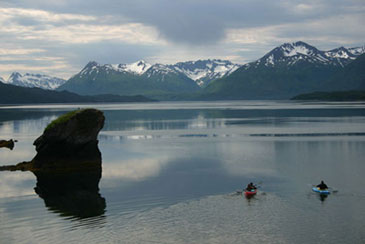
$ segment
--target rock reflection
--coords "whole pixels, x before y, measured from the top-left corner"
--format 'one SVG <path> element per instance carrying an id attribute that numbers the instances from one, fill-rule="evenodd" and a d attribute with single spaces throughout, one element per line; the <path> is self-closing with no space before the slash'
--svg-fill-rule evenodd
<path id="1" fill-rule="evenodd" d="M 7 149 L 13 150 L 13 149 L 15 145 L 14 143 L 18 141 L 17 140 L 9 139 L 11 140 L 6 141 L 8 140 L 0 140 L 0 148 L 9 148 Z"/>
<path id="2" fill-rule="evenodd" d="M 98 185 L 101 178 L 101 171 L 87 172 L 74 172 L 66 174 L 51 174 L 39 172 L 34 172 L 37 178 L 37 183 L 34 191 L 43 199 L 47 208 L 54 212 L 60 213 L 61 216 L 69 216 L 79 218 L 88 218 L 103 215 L 105 211 L 106 205 L 105 199 L 99 194 L 99 187 Z"/>

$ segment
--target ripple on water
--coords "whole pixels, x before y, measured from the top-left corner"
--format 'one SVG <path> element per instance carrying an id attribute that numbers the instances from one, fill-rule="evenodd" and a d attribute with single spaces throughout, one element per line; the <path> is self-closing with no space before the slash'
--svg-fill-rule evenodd
<path id="1" fill-rule="evenodd" d="M 108 228 L 113 234 L 113 239 L 119 239 L 126 243 L 244 243 L 322 243 L 349 242 L 349 238 L 341 235 L 342 223 L 338 226 L 339 231 L 329 228 L 333 220 L 331 216 L 324 218 L 317 209 L 310 211 L 298 206 L 292 201 L 288 201 L 273 194 L 261 194 L 249 201 L 241 196 L 212 196 L 196 200 L 183 202 L 167 207 L 159 207 L 143 212 L 136 213 L 133 217 L 128 219 L 120 218 L 113 220 L 113 225 Z M 356 241 L 359 236 L 350 237 Z M 309 199 L 308 203 L 313 203 L 313 199 Z M 337 213 L 332 213 L 334 217 Z"/>
<path id="2" fill-rule="evenodd" d="M 21 231 L 19 235 L 7 235 L 3 238 L 11 243 L 112 243 L 172 243 L 323 243 L 356 243 L 361 242 L 361 226 L 346 230 L 346 223 L 339 222 L 334 228 L 333 223 L 339 214 L 335 211 L 330 210 L 332 205 L 337 205 L 336 201 L 344 201 L 341 197 L 337 198 L 333 197 L 329 200 L 328 206 L 329 210 L 325 211 L 321 207 L 322 203 L 317 199 L 304 197 L 298 200 L 301 204 L 292 199 L 281 197 L 272 193 L 262 193 L 249 200 L 241 195 L 216 195 L 193 200 L 187 200 L 168 206 L 161 206 L 149 207 L 143 210 L 131 209 L 125 214 L 118 214 L 118 210 L 123 212 L 122 205 L 111 204 L 112 209 L 108 210 L 105 216 L 81 219 L 54 218 L 54 213 L 31 210 L 40 215 L 34 215 L 33 219 L 27 220 L 22 219 L 18 226 L 15 222 L 13 226 L 16 231 Z M 28 236 L 32 236 L 32 240 L 24 238 Z M 352 235 L 343 235 L 344 231 Z M 356 221 L 361 222 L 361 216 Z"/>

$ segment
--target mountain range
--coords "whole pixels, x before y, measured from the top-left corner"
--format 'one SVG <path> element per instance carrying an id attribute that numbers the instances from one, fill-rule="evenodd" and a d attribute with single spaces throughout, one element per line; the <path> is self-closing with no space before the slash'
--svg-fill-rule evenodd
<path id="1" fill-rule="evenodd" d="M 334 91 L 364 89 L 364 59 L 365 47 L 347 48 L 341 47 L 327 51 L 322 51 L 302 41 L 291 43 L 285 43 L 275 48 L 258 60 L 241 66 L 225 60 L 204 60 L 181 62 L 172 65 L 158 64 L 149 64 L 143 60 L 129 64 L 99 64 L 93 61 L 89 62 L 81 71 L 73 76 L 67 81 L 53 77 L 42 75 L 13 73 L 7 81 L 1 80 L 0 82 L 28 87 L 40 87 L 46 89 L 66 90 L 83 95 L 112 94 L 123 95 L 143 95 L 162 100 L 175 100 L 254 99 L 287 99 L 296 95 L 316 91 Z"/>
<path id="2" fill-rule="evenodd" d="M 180 62 L 174 65 L 155 64 L 151 65 L 142 60 L 131 64 L 107 64 L 101 65 L 94 61 L 90 62 L 77 74 L 72 77 L 64 84 L 59 87 L 58 90 L 67 90 L 82 94 L 116 93 L 120 95 L 142 94 L 152 96 L 158 96 L 170 94 L 193 93 L 199 91 L 213 80 L 227 76 L 240 66 L 229 61 L 217 60 L 203 60 L 184 62 Z"/>
<path id="3" fill-rule="evenodd" d="M 320 91 L 361 89 L 364 85 L 365 80 L 356 77 L 363 77 L 365 70 L 363 59 L 364 48 L 351 48 L 347 49 L 343 47 L 338 48 L 328 51 L 321 51 L 314 47 L 303 42 L 296 42 L 294 43 L 286 43 L 274 49 L 256 61 L 242 66 L 230 75 L 224 78 L 216 80 L 207 86 L 202 97 L 206 99 L 287 99 L 298 94 L 316 91 Z M 354 66 L 354 68 L 349 69 L 348 67 Z M 359 57 L 360 61 L 356 62 Z"/>

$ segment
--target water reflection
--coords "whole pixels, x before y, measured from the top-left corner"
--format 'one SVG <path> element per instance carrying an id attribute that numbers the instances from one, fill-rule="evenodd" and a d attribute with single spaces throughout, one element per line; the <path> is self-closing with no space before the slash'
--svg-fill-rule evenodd
<path id="1" fill-rule="evenodd" d="M 34 191 L 43 199 L 47 208 L 52 211 L 58 213 L 62 216 L 69 216 L 79 218 L 85 218 L 99 216 L 104 214 L 106 206 L 105 200 L 99 193 L 99 187 L 98 185 L 101 178 L 101 171 L 87 172 L 74 172 L 66 174 L 53 174 L 37 172 L 33 173 L 37 176 L 37 183 Z"/>
<path id="2" fill-rule="evenodd" d="M 255 195 L 249 195 L 245 194 L 245 197 L 248 202 L 250 202 L 254 197 L 255 199 Z"/>
<path id="3" fill-rule="evenodd" d="M 318 196 L 321 202 L 323 202 L 327 199 L 328 195 L 329 194 L 318 194 Z"/>
<path id="4" fill-rule="evenodd" d="M 15 144 L 13 143 L 17 142 L 15 139 L 15 141 L 12 139 L 8 140 L 9 141 L 5 140 L 0 140 L 0 148 L 7 148 L 11 150 L 13 150 Z"/>
<path id="5" fill-rule="evenodd" d="M 101 167 L 100 170 L 67 172 L 47 171 L 36 171 L 32 172 L 36 177 L 36 184 L 34 191 L 40 198 L 44 200 L 45 205 L 49 211 L 57 213 L 62 217 L 68 217 L 78 219 L 82 219 L 99 216 L 104 217 L 106 206 L 106 200 L 99 192 L 99 184 L 101 177 Z M 33 177 L 25 172 L 2 172 L 2 181 L 0 198 L 24 196 L 32 195 L 29 185 L 34 184 Z M 12 167 L 18 166 L 5 166 L 0 168 L 1 171 L 13 171 Z"/>
<path id="6" fill-rule="evenodd" d="M 120 106 L 104 111 L 107 118 L 106 124 L 98 139 L 104 162 L 102 179 L 99 174 L 76 174 L 71 177 L 37 175 L 37 184 L 29 173 L 18 173 L 1 172 L 7 177 L 0 177 L 0 235 L 5 243 L 58 243 L 77 242 L 100 243 L 117 242 L 123 239 L 124 243 L 202 243 L 206 242 L 225 243 L 359 243 L 363 240 L 364 212 L 364 156 L 365 149 L 364 136 L 365 108 L 349 109 L 301 109 L 296 106 L 292 109 L 240 109 L 228 107 L 205 109 L 177 110 L 173 104 L 167 109 L 153 109 L 126 110 Z M 0 153 L 1 164 L 10 164 L 31 158 L 34 151 L 31 143 L 44 127 L 49 118 L 59 111 L 50 111 L 36 118 L 25 116 L 17 123 L 12 116 L 2 122 L 0 117 L 0 134 L 20 141 L 12 151 L 3 149 Z M 351 189 L 351 193 L 335 195 L 326 198 L 312 192 L 311 184 L 323 178 L 332 186 L 341 189 Z M 235 197 L 226 196 L 246 182 L 263 180 L 265 193 L 261 189 L 256 197 L 248 199 L 240 194 Z M 25 200 L 16 196 L 29 196 L 29 191 L 35 185 L 38 196 Z M 3 188 L 10 186 L 5 195 Z M 90 230 L 94 225 L 98 231 Z"/>

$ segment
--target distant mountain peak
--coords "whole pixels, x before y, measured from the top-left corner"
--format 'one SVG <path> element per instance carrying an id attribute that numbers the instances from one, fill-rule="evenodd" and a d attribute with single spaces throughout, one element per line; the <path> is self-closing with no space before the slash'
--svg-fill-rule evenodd
<path id="1" fill-rule="evenodd" d="M 79 74 L 84 75 L 88 75 L 94 72 L 95 72 L 95 74 L 99 73 L 100 70 L 105 70 L 107 73 L 111 71 L 132 73 L 134 74 L 141 75 L 147 71 L 151 66 L 151 65 L 147 63 L 143 60 L 139 60 L 139 61 L 133 63 L 125 64 L 107 64 L 101 65 L 94 61 L 90 61 L 80 72 Z"/>
<path id="2" fill-rule="evenodd" d="M 358 47 L 348 48 L 348 51 L 352 53 L 354 55 L 360 55 L 365 53 L 365 46 L 360 46 L 362 47 Z"/>
<path id="3" fill-rule="evenodd" d="M 21 77 L 22 75 L 18 72 L 14 72 L 10 75 L 9 79 L 11 79 L 15 77 Z"/>
<path id="4" fill-rule="evenodd" d="M 282 52 L 283 57 L 284 56 L 289 57 L 297 55 L 307 55 L 309 56 L 314 54 L 318 52 L 318 49 L 306 43 L 301 41 L 296 41 L 298 42 L 289 43 L 285 43 L 277 48 Z"/>
<path id="5" fill-rule="evenodd" d="M 94 67 L 95 66 L 99 66 L 99 64 L 95 61 L 89 61 L 85 67 L 86 68 Z"/>
<path id="6" fill-rule="evenodd" d="M 350 58 L 354 59 L 355 57 L 356 56 L 349 51 L 349 50 L 342 46 L 343 47 L 341 47 L 325 52 L 325 54 L 327 57 L 336 58 L 348 59 Z"/>
<path id="7" fill-rule="evenodd" d="M 137 64 L 137 66 L 141 66 L 147 64 L 144 60 L 140 60 L 136 62 Z"/>
<path id="8" fill-rule="evenodd" d="M 27 73 L 23 75 L 18 72 L 13 72 L 5 83 L 24 87 L 36 87 L 51 90 L 53 90 L 57 88 L 66 82 L 66 80 L 60 78 L 48 76 L 49 75 L 35 74 Z"/>
<path id="9" fill-rule="evenodd" d="M 152 65 L 148 63 L 147 64 L 144 60 L 140 60 L 134 63 L 124 65 L 126 71 L 131 72 L 136 74 L 141 75 L 147 71 Z"/>

